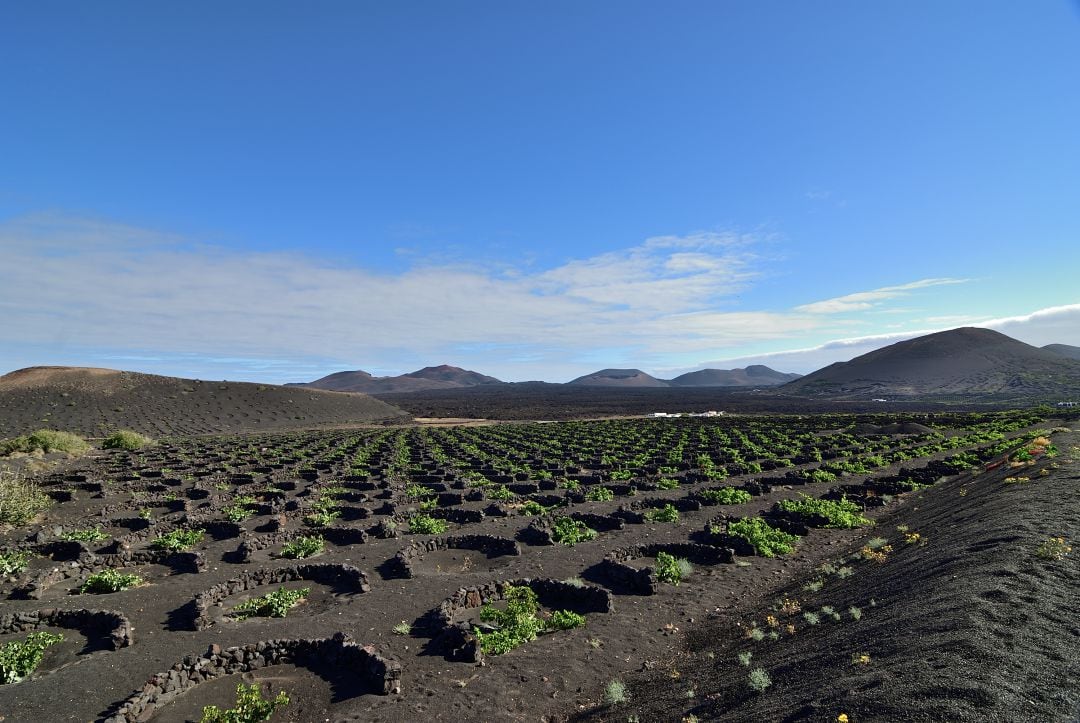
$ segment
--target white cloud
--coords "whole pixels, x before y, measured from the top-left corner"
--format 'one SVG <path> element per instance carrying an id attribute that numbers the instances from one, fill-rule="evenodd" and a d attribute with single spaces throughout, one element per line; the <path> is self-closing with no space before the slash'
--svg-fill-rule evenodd
<path id="1" fill-rule="evenodd" d="M 103 350 L 146 356 L 198 354 L 209 364 L 216 357 L 352 360 L 351 365 L 391 368 L 415 358 L 425 363 L 462 360 L 486 369 L 501 366 L 505 371 L 512 355 L 549 361 L 555 369 L 599 351 L 651 355 L 689 338 L 699 348 L 716 347 L 712 340 L 737 335 L 752 325 L 768 336 L 766 317 L 710 313 L 717 303 L 746 286 L 757 274 L 754 236 L 714 233 L 651 238 L 632 248 L 576 260 L 542 271 L 420 265 L 401 273 L 384 274 L 357 267 L 333 267 L 297 254 L 239 252 L 192 244 L 175 236 L 118 225 L 60 217 L 38 216 L 0 225 L 0 242 L 5 262 L 0 268 L 0 306 L 6 309 L 0 347 Z M 790 328 L 777 314 L 773 334 Z"/>
<path id="2" fill-rule="evenodd" d="M 1080 303 L 1046 308 L 1025 315 L 997 318 L 988 320 L 978 325 L 996 330 L 1032 345 L 1037 346 L 1058 343 L 1080 346 Z"/>
<path id="3" fill-rule="evenodd" d="M 890 286 L 864 292 L 859 292 L 794 307 L 796 311 L 817 314 L 834 314 L 868 310 L 877 307 L 882 301 L 907 295 L 909 291 L 935 286 L 965 283 L 967 279 L 943 278 L 931 278 L 894 286 Z"/>
<path id="4" fill-rule="evenodd" d="M 782 342 L 805 349 L 707 364 L 733 366 L 761 362 L 784 371 L 805 371 L 923 331 L 846 338 L 813 348 L 808 342 L 857 327 L 855 320 L 831 314 L 872 305 L 876 314 L 890 309 L 887 301 L 929 287 L 962 282 L 951 278 L 927 279 L 780 310 L 741 309 L 735 296 L 759 281 L 766 271 L 768 236 L 710 233 L 650 238 L 630 248 L 572 260 L 554 268 L 418 265 L 399 273 L 377 273 L 367 268 L 333 266 L 299 254 L 242 252 L 196 244 L 172 234 L 62 216 L 37 216 L 0 224 L 0 371 L 42 362 L 125 366 L 179 375 L 295 381 L 346 368 L 364 368 L 381 374 L 400 373 L 433 363 L 457 364 L 508 379 L 565 380 L 602 366 L 635 366 L 662 372 L 697 355 L 713 357 L 759 344 Z M 1027 341 L 1021 331 L 1050 342 L 1080 343 L 1064 333 L 1070 323 L 1076 331 L 1076 307 L 1062 307 L 1074 316 L 1055 311 L 984 321 Z"/>

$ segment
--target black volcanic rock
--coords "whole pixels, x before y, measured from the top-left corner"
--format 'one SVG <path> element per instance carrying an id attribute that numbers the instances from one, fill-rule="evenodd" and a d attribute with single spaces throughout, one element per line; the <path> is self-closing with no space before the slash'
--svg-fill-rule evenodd
<path id="1" fill-rule="evenodd" d="M 638 369 L 604 369 L 593 373 L 582 376 L 566 383 L 570 385 L 587 386 L 634 387 L 665 387 L 670 386 L 668 382 L 655 378 Z"/>
<path id="2" fill-rule="evenodd" d="M 877 398 L 905 398 L 947 395 L 986 397 L 1039 398 L 1076 394 L 1080 389 L 1080 362 L 1029 345 L 997 332 L 985 329 L 967 327 L 932 334 L 901 342 L 865 354 L 846 362 L 835 363 L 779 388 L 780 393 L 804 396 L 844 399 Z"/>
<path id="3" fill-rule="evenodd" d="M 669 381 L 672 386 L 689 387 L 756 387 L 780 385 L 801 378 L 799 374 L 778 372 L 764 365 L 751 365 L 744 368 L 726 370 L 720 369 L 705 369 L 684 374 Z"/>

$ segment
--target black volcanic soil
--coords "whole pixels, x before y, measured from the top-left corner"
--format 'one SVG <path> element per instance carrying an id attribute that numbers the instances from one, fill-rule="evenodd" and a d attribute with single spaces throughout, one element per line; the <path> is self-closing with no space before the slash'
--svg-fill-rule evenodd
<path id="1" fill-rule="evenodd" d="M 703 412 L 711 410 L 741 413 L 779 413 L 784 414 L 961 411 L 973 411 L 1001 408 L 999 403 L 976 400 L 967 401 L 950 399 L 947 404 L 939 401 L 904 401 L 874 402 L 869 399 L 842 401 L 777 396 L 768 391 L 758 392 L 732 388 L 684 387 L 647 388 L 612 388 L 526 382 L 466 388 L 376 395 L 380 399 L 396 406 L 417 417 L 440 418 L 479 418 L 503 420 L 554 420 L 645 415 L 657 412 Z"/>
<path id="2" fill-rule="evenodd" d="M 247 565 L 232 561 L 240 538 L 210 535 L 198 548 L 209 564 L 204 572 L 167 574 L 153 567 L 149 585 L 106 596 L 63 595 L 63 586 L 43 600 L 5 599 L 4 614 L 53 607 L 121 610 L 134 621 L 136 641 L 132 647 L 77 656 L 62 650 L 59 670 L 47 665 L 28 681 L 0 688 L 0 715 L 7 721 L 83 721 L 99 718 L 157 673 L 215 643 L 224 647 L 274 638 L 325 637 L 342 630 L 404 666 L 400 695 L 332 695 L 333 681 L 303 667 L 279 666 L 258 671 L 254 677 L 291 690 L 298 702 L 274 721 L 562 721 L 582 714 L 604 720 L 678 721 L 691 712 L 704 720 L 833 720 L 843 711 L 853 720 L 1069 720 L 1076 712 L 1076 622 L 1071 613 L 1078 577 L 1077 556 L 1049 563 L 1033 558 L 1033 548 L 1049 535 L 1080 537 L 1078 433 L 1055 436 L 1065 455 L 1017 470 L 967 473 L 869 511 L 878 526 L 859 530 L 812 530 L 792 555 L 783 558 L 739 557 L 736 564 L 699 565 L 679 587 L 663 585 L 655 596 L 616 593 L 611 613 L 589 613 L 586 628 L 546 635 L 482 666 L 446 660 L 420 628 L 424 615 L 460 587 L 522 577 L 595 580 L 594 566 L 612 549 L 648 542 L 685 543 L 718 514 L 754 515 L 802 492 L 820 497 L 830 484 L 782 486 L 743 505 L 684 511 L 678 524 L 634 523 L 574 547 L 521 544 L 522 556 L 495 558 L 462 550 L 434 554 L 418 563 L 413 579 L 392 577 L 385 566 L 403 546 L 428 536 L 411 535 L 329 547 L 311 562 L 349 563 L 367 572 L 371 591 L 348 596 L 314 583 L 313 600 L 283 619 L 224 620 L 201 632 L 184 628 L 182 610 L 195 595 L 250 568 L 286 564 L 262 550 Z M 6 547 L 39 530 L 52 540 L 57 526 L 84 527 L 100 523 L 115 537 L 130 537 L 131 530 L 111 524 L 147 508 L 162 524 L 182 524 L 187 515 L 212 515 L 234 499 L 235 491 L 258 490 L 268 482 L 284 487 L 286 529 L 304 529 L 292 503 L 305 504 L 322 486 L 339 484 L 350 455 L 326 469 L 305 471 L 301 460 L 356 447 L 357 438 L 346 431 L 302 434 L 168 440 L 139 454 L 99 453 L 46 480 L 51 490 L 74 489 L 74 498 L 49 510 L 44 523 L 0 537 Z M 753 647 L 754 663 L 768 669 L 775 685 L 760 697 L 746 696 L 733 655 L 746 647 L 737 625 L 763 621 L 775 599 L 787 593 L 810 607 L 859 605 L 862 620 L 799 627 L 797 634 Z M 400 481 L 372 476 L 345 505 L 370 514 L 344 526 L 368 530 L 378 520 L 411 514 Z M 845 555 L 876 535 L 888 537 L 896 549 L 885 563 L 853 562 L 855 574 L 808 597 L 801 589 L 822 563 Z M 205 702 L 226 703 L 239 675 L 187 691 L 155 720 L 184 720 Z M 606 514 L 647 497 L 679 501 L 707 481 L 601 502 L 574 503 L 572 511 Z M 452 526 L 451 534 L 519 535 L 532 519 L 516 514 Z M 630 703 L 613 708 L 597 707 L 606 684 L 615 678 L 629 682 Z M 271 517 L 263 511 L 242 524 L 245 537 L 258 538 Z M 905 545 L 895 525 L 902 523 L 923 536 L 927 545 Z M 268 470 L 253 461 L 270 450 L 283 466 Z M 402 620 L 415 624 L 412 636 L 394 635 L 390 629 Z M 872 662 L 856 669 L 849 664 L 853 652 L 868 652 Z M 1008 474 L 1030 476 L 1028 483 L 1004 485 Z M 39 558 L 34 571 L 62 564 Z M 0 584 L 0 594 L 10 594 L 17 582 Z M 874 477 L 897 472 L 896 465 L 875 472 Z"/>
<path id="3" fill-rule="evenodd" d="M 34 367 L 0 376 L 0 438 L 17 436 L 41 428 L 55 428 L 91 436 L 104 436 L 117 429 L 131 429 L 151 436 L 284 430 L 365 424 L 406 418 L 402 411 L 369 396 L 239 382 L 193 380 L 103 369 L 59 367 Z"/>
<path id="4" fill-rule="evenodd" d="M 653 672 L 628 678 L 630 704 L 591 711 L 578 720 L 624 720 L 630 712 L 647 721 L 684 721 L 688 715 L 711 721 L 836 721 L 841 713 L 851 721 L 946 721 L 995 722 L 1080 720 L 1080 620 L 1077 616 L 1077 592 L 1080 588 L 1080 557 L 1075 552 L 1061 560 L 1042 559 L 1035 550 L 1050 537 L 1080 540 L 1080 432 L 1055 436 L 1065 455 L 1029 466 L 964 475 L 920 493 L 896 512 L 880 519 L 875 533 L 889 539 L 894 549 L 884 564 L 854 562 L 855 574 L 845 579 L 826 574 L 805 577 L 724 609 L 690 630 L 679 653 L 663 660 Z M 825 605 L 840 611 L 843 620 L 810 626 L 800 614 L 784 615 L 773 610 L 783 598 L 799 600 L 802 611 L 818 611 Z M 753 622 L 768 631 L 765 615 L 771 612 L 798 629 L 776 641 L 755 642 L 744 635 Z M 749 667 L 766 669 L 773 684 L 761 695 L 748 690 Z M 804 585 L 815 578 L 826 581 L 820 592 L 808 592 Z M 918 543 L 906 544 L 899 527 L 922 537 Z M 838 565 L 857 550 L 858 543 L 834 558 Z M 753 654 L 747 669 L 735 657 L 746 650 Z M 846 611 L 853 605 L 863 613 L 857 622 Z M 1030 481 L 1006 483 L 1020 476 Z"/>

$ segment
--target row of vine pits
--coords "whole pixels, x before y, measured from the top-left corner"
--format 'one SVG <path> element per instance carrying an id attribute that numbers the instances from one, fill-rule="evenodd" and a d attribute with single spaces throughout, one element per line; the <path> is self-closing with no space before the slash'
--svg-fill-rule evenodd
<path id="1" fill-rule="evenodd" d="M 779 500 L 832 497 L 842 485 L 850 499 L 893 502 L 915 492 L 881 493 L 882 481 L 969 452 L 976 456 L 951 468 L 933 467 L 930 478 L 961 473 L 1004 439 L 1037 422 L 1030 417 L 954 416 L 919 420 L 942 433 L 885 436 L 849 434 L 853 418 L 635 421 L 270 435 L 167 440 L 143 451 L 103 454 L 87 465 L 43 480 L 58 501 L 41 524 L 3 536 L 4 551 L 37 549 L 77 531 L 100 528 L 105 539 L 84 544 L 72 560 L 34 554 L 27 568 L 10 576 L 2 589 L 8 595 L 33 574 L 77 562 L 94 571 L 108 554 L 143 554 L 160 548 L 160 540 L 178 531 L 194 532 L 186 551 L 200 554 L 205 564 L 197 574 L 158 564 L 120 565 L 115 569 L 142 577 L 141 584 L 112 594 L 72 594 L 86 577 L 75 575 L 49 587 L 42 600 L 7 600 L 13 611 L 51 606 L 113 608 L 132 618 L 137 644 L 111 653 L 108 668 L 71 659 L 74 641 L 48 653 L 38 673 L 19 684 L 19 710 L 40 720 L 53 720 L 59 704 L 33 692 L 46 676 L 68 676 L 78 720 L 103 715 L 150 676 L 213 644 L 225 647 L 281 638 L 323 639 L 343 631 L 404 668 L 401 693 L 347 695 L 311 669 L 274 666 L 242 674 L 287 689 L 303 711 L 334 718 L 395 719 L 405 714 L 494 719 L 534 711 L 535 705 L 503 694 L 524 676 L 544 689 L 552 711 L 596 700 L 605 681 L 662 659 L 679 628 L 814 564 L 832 545 L 868 534 L 863 530 L 811 530 L 790 556 L 734 558 L 738 564 L 691 560 L 677 584 L 660 582 L 652 595 L 628 594 L 596 571 L 607 556 L 632 546 L 650 546 L 651 553 L 620 559 L 635 570 L 656 569 L 663 550 L 685 559 L 696 545 L 710 545 L 709 523 L 768 515 Z M 610 613 L 585 612 L 585 626 L 541 636 L 502 656 L 488 656 L 484 669 L 452 661 L 434 645 L 425 617 L 455 590 L 517 579 L 548 579 L 612 590 L 617 598 Z M 215 603 L 207 627 L 193 631 L 184 618 L 185 607 L 200 593 L 249 569 L 277 568 L 297 561 L 282 556 L 283 546 L 302 537 L 322 538 L 322 546 L 302 561 L 354 566 L 366 573 L 371 589 L 360 596 L 308 579 L 244 590 Z M 155 712 L 159 720 L 181 719 L 211 702 L 229 703 L 241 673 L 208 680 Z M 408 559 L 409 577 L 391 564 L 403 549 L 419 541 L 481 534 L 520 545 L 520 555 L 449 546 L 426 549 Z M 576 544 L 545 544 L 524 534 L 535 523 L 571 516 L 599 533 Z M 237 605 L 282 588 L 310 592 L 283 617 L 236 617 Z M 729 487 L 748 490 L 751 499 L 721 506 L 700 493 Z M 446 528 L 434 535 L 409 532 L 424 517 Z M 484 629 L 477 611 L 454 621 Z M 8 709 L 14 690 L 0 686 L 0 700 Z M 871 518 L 890 506 L 865 504 Z M 538 615 L 547 620 L 556 609 L 541 605 Z M 682 444 L 682 460 L 669 452 Z"/>

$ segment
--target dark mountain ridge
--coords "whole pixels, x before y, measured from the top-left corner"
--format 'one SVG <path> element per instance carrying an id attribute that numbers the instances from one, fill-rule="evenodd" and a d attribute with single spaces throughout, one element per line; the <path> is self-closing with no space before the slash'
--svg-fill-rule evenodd
<path id="1" fill-rule="evenodd" d="M 840 399 L 881 398 L 888 399 L 956 395 L 974 397 L 1046 398 L 1080 391 L 1080 362 L 1024 343 L 993 330 L 966 327 L 927 335 L 890 345 L 844 362 L 835 363 L 779 388 L 777 393 Z"/>
<path id="2" fill-rule="evenodd" d="M 1080 360 L 1080 347 L 1063 344 L 1051 344 L 1041 347 L 1041 349 L 1075 360 Z"/>

